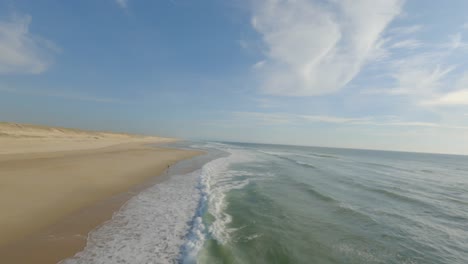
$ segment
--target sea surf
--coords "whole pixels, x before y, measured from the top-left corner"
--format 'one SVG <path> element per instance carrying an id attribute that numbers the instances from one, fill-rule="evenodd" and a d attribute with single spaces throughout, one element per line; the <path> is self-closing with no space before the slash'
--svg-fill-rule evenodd
<path id="1" fill-rule="evenodd" d="M 72 258 L 63 261 L 64 264 L 77 263 L 466 263 L 468 255 L 468 157 L 464 156 L 344 149 L 235 143 L 197 142 L 186 142 L 175 146 L 205 150 L 210 156 L 202 166 L 193 171 L 174 175 L 167 180 L 150 187 L 130 199 L 113 218 L 89 234 L 86 248 Z"/>

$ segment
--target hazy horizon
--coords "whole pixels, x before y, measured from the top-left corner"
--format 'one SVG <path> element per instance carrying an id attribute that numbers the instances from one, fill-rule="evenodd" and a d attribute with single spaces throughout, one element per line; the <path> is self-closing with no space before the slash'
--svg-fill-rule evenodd
<path id="1" fill-rule="evenodd" d="M 391 0 L 334 1 L 330 0 L 246 0 L 231 2 L 213 0 L 197 3 L 185 0 L 157 1 L 122 0 L 66 2 L 25 0 L 0 2 L 0 120 L 5 121 L 96 130 L 107 130 L 195 139 L 222 141 L 453 154 L 468 155 L 468 55 L 468 20 L 463 12 L 468 6 L 466 1 L 439 2 Z"/>

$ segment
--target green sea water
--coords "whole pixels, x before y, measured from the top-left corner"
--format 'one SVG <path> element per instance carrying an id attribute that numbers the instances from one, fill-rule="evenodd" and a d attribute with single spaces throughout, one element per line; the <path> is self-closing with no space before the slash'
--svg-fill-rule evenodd
<path id="1" fill-rule="evenodd" d="M 199 212 L 201 223 L 197 228 L 198 236 L 191 239 L 197 239 L 200 246 L 192 249 L 192 258 L 185 257 L 181 262 L 192 263 L 427 263 L 468 263 L 468 157 L 459 156 L 324 148 L 225 143 L 209 145 L 210 147 L 226 151 L 229 155 L 206 165 L 201 186 L 204 196 Z"/>

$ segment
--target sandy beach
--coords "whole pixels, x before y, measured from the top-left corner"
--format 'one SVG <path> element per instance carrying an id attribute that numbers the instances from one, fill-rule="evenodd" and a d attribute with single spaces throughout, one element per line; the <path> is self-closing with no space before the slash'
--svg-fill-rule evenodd
<path id="1" fill-rule="evenodd" d="M 77 252 L 85 245 L 87 233 L 112 215 L 129 196 L 126 191 L 164 172 L 168 166 L 178 161 L 192 157 L 201 153 L 194 151 L 180 150 L 149 146 L 150 143 L 163 143 L 175 141 L 175 139 L 106 132 L 92 132 L 74 129 L 56 128 L 0 122 L 0 258 L 14 263 L 54 263 Z"/>

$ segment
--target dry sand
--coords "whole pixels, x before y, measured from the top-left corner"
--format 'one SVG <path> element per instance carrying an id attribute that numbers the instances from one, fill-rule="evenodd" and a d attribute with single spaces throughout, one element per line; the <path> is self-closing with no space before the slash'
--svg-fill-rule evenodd
<path id="1" fill-rule="evenodd" d="M 189 158 L 201 153 L 192 151 L 151 147 L 144 144 L 170 142 L 174 139 L 105 132 L 89 132 L 80 130 L 5 123 L 0 123 L 0 262 L 6 260 L 13 261 L 22 255 L 41 252 L 46 262 L 36 258 L 26 258 L 35 263 L 52 263 L 78 252 L 84 245 L 86 234 L 100 223 L 109 218 L 114 210 L 118 209 L 127 196 L 123 196 L 119 199 L 113 198 L 115 202 L 108 201 L 112 197 L 146 181 L 150 178 L 160 174 L 170 165 L 180 160 Z M 44 239 L 44 235 L 54 238 L 59 232 L 61 239 L 75 237 L 69 244 L 52 239 Z M 50 257 L 40 247 L 49 248 L 55 255 Z"/>

